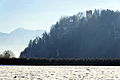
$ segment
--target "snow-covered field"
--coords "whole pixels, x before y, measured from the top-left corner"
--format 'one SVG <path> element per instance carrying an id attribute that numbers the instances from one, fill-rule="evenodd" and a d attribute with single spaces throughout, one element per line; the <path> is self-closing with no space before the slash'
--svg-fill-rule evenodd
<path id="1" fill-rule="evenodd" d="M 118 66 L 0 66 L 0 80 L 120 80 L 120 67 Z"/>

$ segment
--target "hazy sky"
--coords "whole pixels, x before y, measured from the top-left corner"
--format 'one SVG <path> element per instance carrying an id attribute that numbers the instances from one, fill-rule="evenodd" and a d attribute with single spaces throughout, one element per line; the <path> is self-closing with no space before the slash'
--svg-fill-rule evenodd
<path id="1" fill-rule="evenodd" d="M 50 30 L 48 29 L 52 26 L 51 25 L 56 23 L 56 21 L 58 21 L 61 16 L 69 16 L 74 14 L 78 14 L 76 13 L 87 10 L 92 9 L 92 10 L 96 8 L 97 9 L 107 9 L 120 10 L 120 0 L 0 0 L 0 32 L 10 32 L 15 29 L 19 27 L 22 27 L 28 29 L 41 29 Z"/>

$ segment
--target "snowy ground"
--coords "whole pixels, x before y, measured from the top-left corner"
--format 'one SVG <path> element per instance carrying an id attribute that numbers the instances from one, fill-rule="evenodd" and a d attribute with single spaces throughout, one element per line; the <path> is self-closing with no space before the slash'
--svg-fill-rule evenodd
<path id="1" fill-rule="evenodd" d="M 0 80 L 120 80 L 120 67 L 118 66 L 0 66 Z"/>

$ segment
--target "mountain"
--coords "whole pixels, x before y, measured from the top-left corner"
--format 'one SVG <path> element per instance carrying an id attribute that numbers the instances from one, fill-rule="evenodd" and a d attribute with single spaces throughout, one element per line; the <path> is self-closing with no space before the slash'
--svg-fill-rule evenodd
<path id="1" fill-rule="evenodd" d="M 19 50 L 23 50 L 27 45 L 31 39 L 35 39 L 34 38 L 39 36 L 40 37 L 41 37 L 44 31 L 45 30 L 31 30 L 22 28 L 18 28 L 13 31 L 9 33 L 4 33 L 0 32 L 0 52 L 2 52 L 4 50 L 12 49 L 13 52 L 16 52 L 14 53 L 18 55 L 18 51 L 20 54 L 21 51 Z"/>

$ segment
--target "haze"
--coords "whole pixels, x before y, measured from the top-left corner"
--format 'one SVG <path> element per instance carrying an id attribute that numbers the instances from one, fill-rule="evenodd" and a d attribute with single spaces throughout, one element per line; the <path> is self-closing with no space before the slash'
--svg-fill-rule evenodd
<path id="1" fill-rule="evenodd" d="M 56 0 L 0 0 L 0 32 L 3 32 L 8 33 L 19 27 L 25 28 L 28 29 L 35 29 L 33 30 L 39 29 L 43 29 L 49 31 L 51 25 L 56 23 L 56 21 L 58 21 L 61 16 L 69 16 L 75 14 L 79 12 L 82 12 L 87 10 L 92 9 L 92 10 L 96 8 L 97 9 L 106 9 L 119 10 L 120 1 L 118 0 L 58 0 L 60 1 Z"/>

